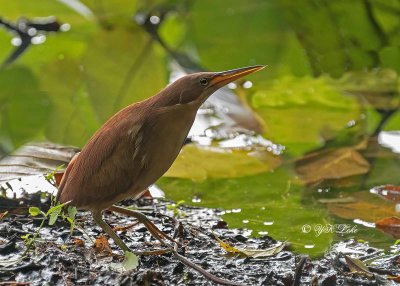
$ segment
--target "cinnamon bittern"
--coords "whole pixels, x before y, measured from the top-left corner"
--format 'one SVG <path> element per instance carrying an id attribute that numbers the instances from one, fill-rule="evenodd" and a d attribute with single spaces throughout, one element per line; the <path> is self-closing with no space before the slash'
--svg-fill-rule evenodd
<path id="1" fill-rule="evenodd" d="M 203 103 L 210 95 L 223 86 L 239 78 L 264 68 L 259 65 L 221 72 L 203 72 L 186 75 L 169 85 L 154 96 L 142 101 L 128 106 L 111 117 L 92 137 L 79 154 L 75 156 L 68 166 L 60 184 L 57 196 L 60 202 L 91 211 L 95 221 L 116 243 L 124 251 L 130 250 L 102 218 L 102 211 L 108 209 L 133 216 L 145 224 L 151 233 L 158 238 L 166 238 L 163 233 L 149 224 L 145 216 L 139 213 L 112 205 L 127 198 L 139 198 L 142 193 L 168 170 L 178 155 L 193 123 L 198 110 Z"/>

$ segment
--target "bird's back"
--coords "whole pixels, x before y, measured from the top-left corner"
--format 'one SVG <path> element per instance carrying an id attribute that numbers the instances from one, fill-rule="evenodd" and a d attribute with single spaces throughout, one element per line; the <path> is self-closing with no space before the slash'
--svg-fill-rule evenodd
<path id="1" fill-rule="evenodd" d="M 77 157 L 68 167 L 60 186 L 58 195 L 61 202 L 72 201 L 72 205 L 82 208 L 93 210 L 104 209 L 119 201 L 129 197 L 137 197 L 150 185 L 166 172 L 177 156 L 193 122 L 198 106 L 178 105 L 166 108 L 144 105 L 139 103 L 128 107 L 120 111 L 110 119 L 96 132 Z"/>

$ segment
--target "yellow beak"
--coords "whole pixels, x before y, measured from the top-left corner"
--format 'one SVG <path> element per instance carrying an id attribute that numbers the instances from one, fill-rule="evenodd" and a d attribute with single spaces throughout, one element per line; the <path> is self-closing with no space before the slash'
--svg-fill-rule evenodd
<path id="1" fill-rule="evenodd" d="M 265 68 L 267 66 L 263 65 L 255 65 L 257 66 L 253 66 L 247 67 L 231 70 L 215 73 L 212 77 L 211 81 L 210 82 L 210 87 L 216 86 L 220 87 L 229 83 L 237 79 Z"/>

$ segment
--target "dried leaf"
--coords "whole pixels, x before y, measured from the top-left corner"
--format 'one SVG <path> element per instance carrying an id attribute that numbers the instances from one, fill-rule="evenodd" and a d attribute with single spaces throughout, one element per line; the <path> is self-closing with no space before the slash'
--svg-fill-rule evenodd
<path id="1" fill-rule="evenodd" d="M 350 219 L 361 219 L 369 222 L 373 222 L 382 217 L 392 216 L 396 214 L 395 210 L 391 207 L 387 207 L 383 204 L 374 204 L 373 202 L 363 201 L 358 201 L 354 203 L 338 204 L 328 204 L 328 208 L 329 212 L 341 218 Z"/>
<path id="2" fill-rule="evenodd" d="M 390 234 L 391 235 L 397 239 L 400 238 L 400 218 L 394 216 L 392 217 L 388 217 L 378 221 L 376 223 L 375 222 L 376 228 L 380 229 L 386 233 Z"/>
<path id="3" fill-rule="evenodd" d="M 346 262 L 351 272 L 354 273 L 362 274 L 369 278 L 371 278 L 375 275 L 369 271 L 367 267 L 363 262 L 358 259 L 349 257 L 350 256 L 344 255 Z"/>
<path id="4" fill-rule="evenodd" d="M 84 247 L 85 245 L 85 241 L 79 238 L 75 238 L 74 240 L 74 244 L 79 247 Z"/>
<path id="5" fill-rule="evenodd" d="M 228 252 L 231 253 L 242 254 L 248 257 L 255 257 L 253 258 L 261 257 L 265 257 L 272 256 L 278 253 L 284 248 L 285 244 L 284 242 L 279 242 L 275 245 L 269 248 L 263 249 L 240 248 L 237 248 L 223 241 L 216 236 L 214 235 L 217 240 L 222 248 Z"/>
<path id="6" fill-rule="evenodd" d="M 6 212 L 0 213 L 0 222 L 8 213 L 8 211 L 4 211 Z"/>
<path id="7" fill-rule="evenodd" d="M 389 279 L 395 282 L 400 283 L 400 276 L 388 276 L 387 279 Z"/>
<path id="8" fill-rule="evenodd" d="M 96 237 L 95 244 L 94 246 L 96 251 L 99 252 L 106 253 L 110 255 L 112 252 L 112 251 L 109 244 L 108 239 L 103 235 L 98 235 L 100 236 Z"/>
<path id="9" fill-rule="evenodd" d="M 384 186 L 379 186 L 375 187 L 370 190 L 371 193 L 376 194 L 384 198 L 385 199 L 397 202 L 400 202 L 400 186 L 390 185 L 382 185 Z"/>
<path id="10" fill-rule="evenodd" d="M 38 175 L 42 175 L 53 171 L 58 167 L 63 164 L 66 166 L 71 159 L 79 150 L 74 147 L 65 146 L 52 143 L 28 143 L 17 150 L 13 153 L 1 159 L 0 164 L 0 183 L 27 176 Z"/>
<path id="11" fill-rule="evenodd" d="M 285 244 L 284 242 L 278 242 L 277 244 L 269 248 L 265 249 L 240 249 L 240 251 L 244 254 L 249 257 L 255 257 L 253 258 L 261 257 L 265 257 L 272 256 L 280 252 L 284 248 Z"/>
<path id="12" fill-rule="evenodd" d="M 113 228 L 114 233 L 115 232 L 120 231 L 126 231 L 139 224 L 137 223 L 139 222 L 135 222 L 135 223 L 130 224 L 126 226 L 117 226 Z"/>
<path id="13" fill-rule="evenodd" d="M 338 179 L 356 175 L 364 174 L 368 172 L 370 168 L 368 161 L 354 148 L 348 147 L 336 149 L 329 149 L 321 151 L 316 151 L 305 156 L 296 162 L 296 171 L 304 182 L 308 184 L 328 179 Z"/>
<path id="14" fill-rule="evenodd" d="M 318 202 L 325 204 L 331 203 L 329 204 L 338 203 L 352 203 L 356 202 L 355 198 L 350 196 L 348 197 L 330 198 L 319 199 Z"/>
<path id="15" fill-rule="evenodd" d="M 241 253 L 241 251 L 233 246 L 223 241 L 215 235 L 214 235 L 216 239 L 219 243 L 221 247 L 225 250 L 230 253 Z"/>

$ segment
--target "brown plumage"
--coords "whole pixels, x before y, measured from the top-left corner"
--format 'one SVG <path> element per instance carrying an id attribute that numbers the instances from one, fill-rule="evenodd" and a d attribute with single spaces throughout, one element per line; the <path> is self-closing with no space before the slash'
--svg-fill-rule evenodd
<path id="1" fill-rule="evenodd" d="M 118 237 L 101 218 L 101 211 L 107 208 L 119 211 L 113 204 L 124 199 L 138 197 L 152 184 L 166 172 L 176 158 L 193 123 L 197 111 L 201 105 L 211 94 L 224 85 L 243 76 L 261 69 L 265 66 L 255 66 L 217 73 L 206 72 L 187 75 L 171 84 L 154 96 L 141 102 L 133 104 L 123 109 L 113 116 L 96 132 L 78 155 L 69 164 L 59 187 L 58 198 L 61 203 L 67 202 L 79 208 L 90 210 L 95 220 L 116 242 L 124 251 L 129 249 Z"/>

